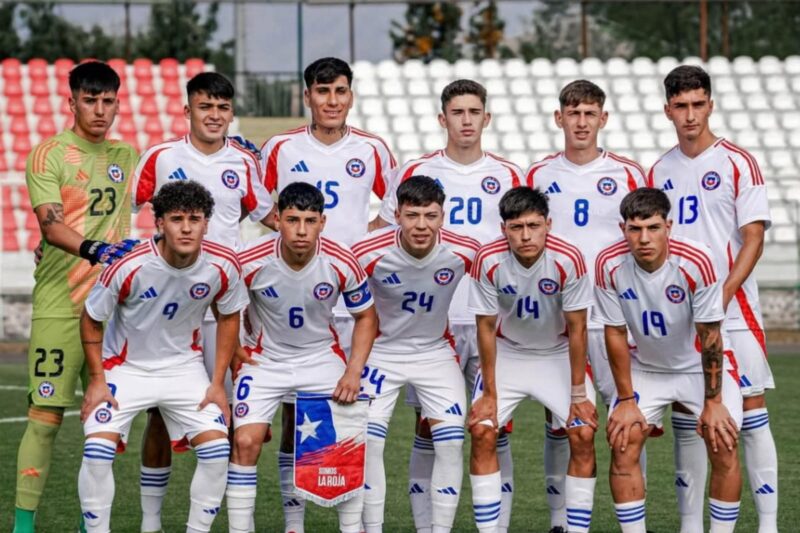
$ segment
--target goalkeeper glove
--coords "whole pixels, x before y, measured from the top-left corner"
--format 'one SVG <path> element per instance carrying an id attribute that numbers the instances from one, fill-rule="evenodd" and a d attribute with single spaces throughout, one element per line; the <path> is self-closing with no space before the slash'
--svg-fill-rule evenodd
<path id="1" fill-rule="evenodd" d="M 106 243 L 102 241 L 96 241 L 87 239 L 80 244 L 79 255 L 83 258 L 89 260 L 90 264 L 94 265 L 100 262 L 107 264 L 111 264 L 118 259 L 123 257 L 135 247 L 139 242 L 137 239 L 125 239 L 116 243 Z"/>
<path id="2" fill-rule="evenodd" d="M 254 154 L 257 158 L 261 158 L 261 153 L 259 148 L 252 142 L 239 135 L 235 136 L 230 136 L 229 139 L 233 141 L 246 150 Z"/>

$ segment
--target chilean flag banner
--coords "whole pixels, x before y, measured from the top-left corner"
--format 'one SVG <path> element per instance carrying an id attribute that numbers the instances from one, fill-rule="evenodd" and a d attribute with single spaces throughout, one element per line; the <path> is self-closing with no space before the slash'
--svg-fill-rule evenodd
<path id="1" fill-rule="evenodd" d="M 298 392 L 295 407 L 295 457 L 294 482 L 297 493 L 322 506 L 330 507 L 354 497 L 363 490 L 365 475 L 366 437 L 369 397 L 363 394 L 354 404 L 342 405 L 332 400 L 331 396 Z"/>

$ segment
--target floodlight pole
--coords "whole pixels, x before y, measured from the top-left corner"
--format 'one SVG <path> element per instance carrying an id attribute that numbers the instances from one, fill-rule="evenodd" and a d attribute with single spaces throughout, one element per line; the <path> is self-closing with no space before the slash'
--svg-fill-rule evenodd
<path id="1" fill-rule="evenodd" d="M 235 43 L 234 47 L 235 61 L 235 88 L 240 102 L 244 102 L 244 98 L 246 91 L 246 79 L 245 75 L 246 65 L 246 4 L 241 0 L 235 0 L 234 9 Z"/>
<path id="2" fill-rule="evenodd" d="M 708 46 L 707 42 L 708 22 L 708 5 L 707 0 L 700 0 L 699 5 L 700 12 L 699 13 L 699 56 L 703 62 L 708 62 Z"/>

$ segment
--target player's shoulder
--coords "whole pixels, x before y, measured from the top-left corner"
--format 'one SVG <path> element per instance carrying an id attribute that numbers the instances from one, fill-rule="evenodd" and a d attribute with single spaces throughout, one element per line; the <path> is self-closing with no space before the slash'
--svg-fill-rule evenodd
<path id="1" fill-rule="evenodd" d="M 392 153 L 388 145 L 384 139 L 377 135 L 355 127 L 351 126 L 349 128 L 350 133 L 354 136 L 354 138 L 361 142 L 375 146 L 387 152 Z"/>
<path id="2" fill-rule="evenodd" d="M 233 154 L 237 157 L 241 157 L 242 158 L 249 163 L 255 165 L 257 168 L 260 164 L 259 161 L 255 154 L 249 150 L 246 149 L 240 145 L 235 141 L 228 139 L 227 142 L 227 149 Z"/>
<path id="3" fill-rule="evenodd" d="M 367 234 L 363 239 L 352 245 L 351 251 L 360 261 L 363 258 L 370 256 L 390 248 L 397 246 L 397 236 L 400 229 L 396 226 L 388 226 L 373 231 Z"/>
<path id="4" fill-rule="evenodd" d="M 716 282 L 716 274 L 710 248 L 706 244 L 681 236 L 671 236 L 669 240 L 669 255 L 671 260 L 675 261 L 678 267 L 685 270 L 689 270 L 694 273 L 694 277 L 698 277 L 706 285 Z"/>
<path id="5" fill-rule="evenodd" d="M 632 159 L 628 158 L 616 153 L 609 150 L 605 151 L 607 159 L 610 163 L 630 169 L 635 170 L 643 175 L 644 173 L 644 169 L 639 163 Z"/>
<path id="6" fill-rule="evenodd" d="M 537 161 L 530 165 L 525 174 L 525 181 L 528 186 L 534 186 L 536 174 L 546 169 L 551 169 L 558 166 L 562 152 L 557 152 L 547 156 L 542 159 Z"/>
<path id="7" fill-rule="evenodd" d="M 301 140 L 307 133 L 307 126 L 303 125 L 274 135 L 266 140 L 261 149 L 262 154 L 266 151 L 271 151 L 287 142 Z"/>
<path id="8" fill-rule="evenodd" d="M 485 153 L 487 162 L 502 168 L 509 172 L 514 178 L 520 179 L 524 175 L 522 169 L 515 163 L 491 152 L 486 151 Z"/>
<path id="9" fill-rule="evenodd" d="M 475 239 L 457 232 L 456 232 L 443 228 L 440 231 L 440 236 L 442 244 L 454 251 L 462 253 L 467 253 L 471 256 L 475 255 L 481 247 L 480 242 Z"/>
<path id="10" fill-rule="evenodd" d="M 597 256 L 595 266 L 596 279 L 601 279 L 603 271 L 612 268 L 625 260 L 630 256 L 630 249 L 625 239 L 620 239 L 600 251 Z"/>
<path id="11" fill-rule="evenodd" d="M 211 262 L 224 264 L 228 268 L 232 268 L 238 271 L 242 270 L 240 264 L 236 251 L 229 247 L 215 241 L 204 239 L 202 242 L 202 251 Z"/>
<path id="12" fill-rule="evenodd" d="M 417 158 L 408 160 L 398 167 L 397 174 L 400 178 L 401 181 L 410 177 L 416 172 L 420 170 L 421 166 L 433 164 L 440 161 L 443 154 L 443 150 L 437 150 L 425 154 Z"/>
<path id="13" fill-rule="evenodd" d="M 50 170 L 48 163 L 60 165 L 63 161 L 63 155 L 68 143 L 64 139 L 63 134 L 58 134 L 42 141 L 33 148 L 28 156 L 27 164 L 29 173 L 31 172 L 35 174 Z"/>
<path id="14" fill-rule="evenodd" d="M 147 160 L 160 154 L 166 151 L 176 150 L 188 145 L 189 141 L 187 136 L 178 137 L 166 140 L 162 142 L 149 146 L 143 153 L 141 157 L 143 160 Z"/>
<path id="15" fill-rule="evenodd" d="M 759 167 L 758 162 L 754 156 L 745 149 L 730 141 L 724 138 L 720 138 L 715 144 L 715 148 L 721 151 L 722 155 L 731 160 L 738 168 L 740 173 L 745 169 L 749 172 L 753 185 L 764 185 L 764 180 Z"/>
<path id="16" fill-rule="evenodd" d="M 243 267 L 258 261 L 263 261 L 276 256 L 279 233 L 275 232 L 264 235 L 245 244 L 244 248 L 238 253 L 238 260 Z"/>
<path id="17" fill-rule="evenodd" d="M 552 254 L 553 258 L 558 258 L 572 265 L 577 276 L 580 277 L 587 273 L 587 267 L 584 256 L 579 247 L 567 238 L 551 232 L 547 235 L 545 247 L 549 254 Z"/>
<path id="18" fill-rule="evenodd" d="M 500 262 L 510 254 L 510 248 L 507 239 L 503 236 L 489 242 L 481 246 L 477 251 L 474 263 L 474 268 L 479 272 L 489 266 Z"/>
<path id="19" fill-rule="evenodd" d="M 135 161 L 139 154 L 137 150 L 130 144 L 120 139 L 107 139 L 107 152 L 112 156 L 116 157 L 121 156 L 129 158 Z"/>
<path id="20" fill-rule="evenodd" d="M 361 273 L 361 268 L 357 258 L 349 247 L 345 244 L 335 240 L 320 236 L 319 239 L 319 253 L 324 259 L 331 263 L 343 265 L 351 270 L 356 274 Z"/>
<path id="21" fill-rule="evenodd" d="M 127 254 L 102 270 L 98 279 L 101 284 L 107 287 L 116 276 L 126 277 L 132 272 L 137 270 L 145 264 L 156 259 L 159 256 L 156 245 L 155 238 L 151 238 L 138 244 Z"/>

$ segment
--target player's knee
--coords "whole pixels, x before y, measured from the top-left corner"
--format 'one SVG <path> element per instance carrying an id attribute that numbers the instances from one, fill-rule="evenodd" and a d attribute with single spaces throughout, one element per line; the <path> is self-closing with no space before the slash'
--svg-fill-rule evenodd
<path id="1" fill-rule="evenodd" d="M 589 426 L 584 426 L 579 428 L 575 428 L 567 431 L 570 445 L 570 452 L 577 462 L 581 464 L 594 461 L 595 456 L 594 441 L 594 432 Z"/>
<path id="2" fill-rule="evenodd" d="M 51 426 L 60 426 L 63 420 L 63 416 L 65 409 L 62 407 L 47 407 L 31 405 L 28 411 L 28 417 L 29 421 Z"/>
<path id="3" fill-rule="evenodd" d="M 496 449 L 497 433 L 493 427 L 485 424 L 476 424 L 470 429 L 472 448 L 472 456 L 479 457 L 491 454 L 496 453 Z"/>
<path id="4" fill-rule="evenodd" d="M 716 452 L 710 451 L 709 456 L 714 474 L 727 476 L 728 475 L 739 471 L 739 463 L 738 450 L 736 444 L 734 443 L 731 450 L 728 450 L 725 445 L 718 442 L 718 451 Z"/>
<path id="5" fill-rule="evenodd" d="M 263 437 L 258 436 L 251 432 L 245 431 L 235 431 L 233 441 L 233 455 L 234 461 L 238 464 L 255 464 L 260 453 L 261 445 L 263 441 Z"/>
<path id="6" fill-rule="evenodd" d="M 753 396 L 743 398 L 743 409 L 745 412 L 750 410 L 766 408 L 766 398 L 764 394 Z"/>

